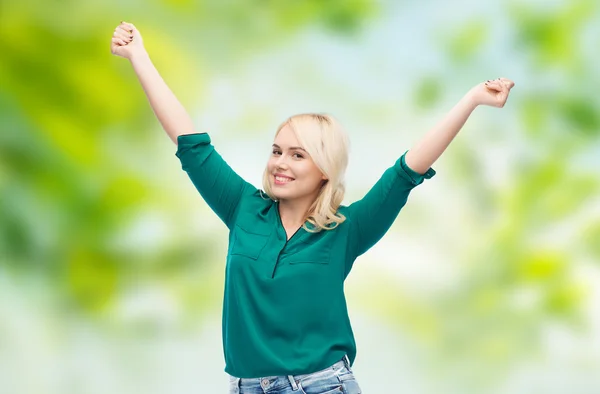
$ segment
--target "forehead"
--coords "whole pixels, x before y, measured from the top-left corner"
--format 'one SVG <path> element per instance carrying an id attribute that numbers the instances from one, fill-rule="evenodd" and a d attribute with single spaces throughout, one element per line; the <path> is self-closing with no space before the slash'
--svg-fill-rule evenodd
<path id="1" fill-rule="evenodd" d="M 294 146 L 301 146 L 295 134 L 289 125 L 286 124 L 279 132 L 275 138 L 274 143 L 281 147 Z"/>

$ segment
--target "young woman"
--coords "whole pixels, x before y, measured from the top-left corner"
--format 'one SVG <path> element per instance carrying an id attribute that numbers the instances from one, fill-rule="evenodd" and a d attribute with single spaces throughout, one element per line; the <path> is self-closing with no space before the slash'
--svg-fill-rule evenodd
<path id="1" fill-rule="evenodd" d="M 503 106 L 514 83 L 502 78 L 477 85 L 414 147 L 403 154 L 382 176 L 364 198 L 348 206 L 341 206 L 344 194 L 344 175 L 348 159 L 346 135 L 334 117 L 318 114 L 303 114 L 290 117 L 278 127 L 263 178 L 263 192 L 246 182 L 232 170 L 215 150 L 207 133 L 196 132 L 189 116 L 157 72 L 144 48 L 140 32 L 131 24 L 123 22 L 114 30 L 111 46 L 112 54 L 129 59 L 160 123 L 177 147 L 177 157 L 202 197 L 230 230 L 226 268 L 222 328 L 226 372 L 230 375 L 231 393 L 314 394 L 344 393 L 355 394 L 361 392 L 351 368 L 357 352 L 345 300 L 343 284 L 356 258 L 373 246 L 390 228 L 413 188 L 436 174 L 431 166 L 440 156 L 478 105 Z"/>

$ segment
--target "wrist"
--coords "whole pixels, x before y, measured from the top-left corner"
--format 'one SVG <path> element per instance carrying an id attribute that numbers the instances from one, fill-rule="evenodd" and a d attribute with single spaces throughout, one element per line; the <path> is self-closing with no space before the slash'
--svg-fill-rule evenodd
<path id="1" fill-rule="evenodd" d="M 133 50 L 128 60 L 132 63 L 143 61 L 150 58 L 147 52 L 142 48 L 134 51 Z"/>
<path id="2" fill-rule="evenodd" d="M 475 110 L 474 109 L 481 104 L 478 100 L 477 98 L 476 91 L 477 87 L 476 87 L 472 89 L 460 100 L 471 110 Z"/>

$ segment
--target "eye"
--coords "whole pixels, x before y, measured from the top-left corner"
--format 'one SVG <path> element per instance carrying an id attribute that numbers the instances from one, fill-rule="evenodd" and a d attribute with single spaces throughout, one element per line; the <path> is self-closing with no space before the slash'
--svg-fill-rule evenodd
<path id="1" fill-rule="evenodd" d="M 295 158 L 301 159 L 305 157 L 301 154 L 302 153 L 297 152 L 296 151 L 293 155 L 294 159 Z"/>
<path id="2" fill-rule="evenodd" d="M 273 149 L 272 154 L 275 155 L 281 155 L 281 151 L 277 150 L 278 149 Z"/>

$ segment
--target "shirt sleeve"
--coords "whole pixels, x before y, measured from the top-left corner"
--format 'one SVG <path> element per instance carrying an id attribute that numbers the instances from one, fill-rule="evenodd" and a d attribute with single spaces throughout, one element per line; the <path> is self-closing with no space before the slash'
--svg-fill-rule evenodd
<path id="1" fill-rule="evenodd" d="M 187 172 L 190 179 L 205 201 L 224 223 L 231 229 L 242 197 L 256 192 L 256 188 L 241 178 L 225 161 L 216 151 L 208 134 L 204 133 L 197 133 L 178 136 L 177 141 L 178 145 L 176 155 L 180 159 L 183 170 Z"/>
<path id="2" fill-rule="evenodd" d="M 356 258 L 364 253 L 382 238 L 391 226 L 402 208 L 406 203 L 411 190 L 436 174 L 433 168 L 428 169 L 424 174 L 420 174 L 411 169 L 405 162 L 406 151 L 396 162 L 393 166 L 387 169 L 378 181 L 362 199 L 355 202 L 348 207 L 348 212 L 355 241 L 354 250 Z"/>

